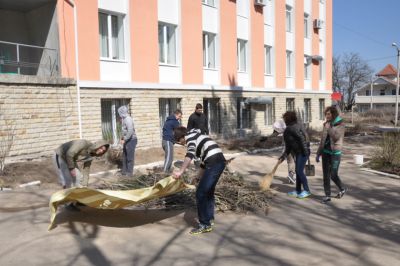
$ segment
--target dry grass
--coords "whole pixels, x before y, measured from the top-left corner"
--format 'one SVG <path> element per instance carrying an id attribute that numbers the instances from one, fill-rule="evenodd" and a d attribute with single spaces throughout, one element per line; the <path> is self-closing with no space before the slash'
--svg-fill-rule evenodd
<path id="1" fill-rule="evenodd" d="M 269 202 L 273 195 L 270 190 L 265 191 L 261 191 L 256 182 L 245 181 L 242 176 L 225 169 L 224 173 L 221 176 L 215 190 L 215 194 L 216 210 L 224 212 L 224 211 L 245 212 L 266 213 L 268 210 Z M 196 205 L 195 192 L 187 190 L 167 197 L 153 200 L 142 204 L 145 208 L 170 209 L 178 209 L 195 208 Z M 97 187 L 99 189 L 124 190 L 135 189 L 152 186 L 158 181 L 167 176 L 158 170 L 153 170 L 152 172 L 132 178 L 126 179 L 122 179 L 115 183 L 105 183 Z M 183 177 L 186 183 L 192 183 L 196 171 L 195 167 L 191 167 L 187 172 L 187 174 Z"/>
<path id="2" fill-rule="evenodd" d="M 400 132 L 388 132 L 383 134 L 383 138 L 377 146 L 376 151 L 372 154 L 374 154 L 370 162 L 369 161 L 369 166 L 373 169 L 396 174 L 400 176 Z"/>

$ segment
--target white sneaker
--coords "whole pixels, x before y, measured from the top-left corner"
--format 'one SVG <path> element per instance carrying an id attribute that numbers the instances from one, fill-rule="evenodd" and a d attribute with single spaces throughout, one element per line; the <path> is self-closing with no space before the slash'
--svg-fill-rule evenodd
<path id="1" fill-rule="evenodd" d="M 291 172 L 290 171 L 287 177 L 289 182 L 289 183 L 294 184 L 295 184 L 296 180 L 296 176 L 295 173 Z"/>

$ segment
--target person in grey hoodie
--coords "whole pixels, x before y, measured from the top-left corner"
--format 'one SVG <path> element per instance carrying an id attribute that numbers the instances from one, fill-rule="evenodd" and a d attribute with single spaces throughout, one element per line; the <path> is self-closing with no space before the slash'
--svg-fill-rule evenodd
<path id="1" fill-rule="evenodd" d="M 103 140 L 93 143 L 87 140 L 80 139 L 76 140 L 70 141 L 61 145 L 55 150 L 54 158 L 54 163 L 63 189 L 78 186 L 88 186 L 89 176 L 91 163 L 94 157 L 99 157 L 106 153 L 110 144 Z"/>
<path id="2" fill-rule="evenodd" d="M 122 131 L 120 143 L 123 147 L 123 156 L 121 174 L 124 176 L 133 176 L 134 162 L 135 151 L 137 143 L 137 137 L 135 132 L 134 123 L 132 117 L 128 113 L 128 106 L 122 106 L 118 109 L 118 113 L 121 119 L 122 125 Z"/>

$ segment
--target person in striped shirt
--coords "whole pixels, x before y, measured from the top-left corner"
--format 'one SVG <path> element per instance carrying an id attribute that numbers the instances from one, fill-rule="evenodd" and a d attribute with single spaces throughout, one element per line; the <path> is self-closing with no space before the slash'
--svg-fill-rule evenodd
<path id="1" fill-rule="evenodd" d="M 216 185 L 225 168 L 226 161 L 221 149 L 219 148 L 218 144 L 207 135 L 202 135 L 200 129 L 192 129 L 189 131 L 184 127 L 179 127 L 174 130 L 174 136 L 176 143 L 187 146 L 187 152 L 185 156 L 184 162 L 180 170 L 174 173 L 174 178 L 180 178 L 186 169 L 194 158 L 200 158 L 201 161 L 200 168 L 198 175 L 200 179 L 196 192 L 196 198 L 199 223 L 198 227 L 190 231 L 190 234 L 196 235 L 212 231 L 212 225 L 214 221 L 214 212 L 215 200 L 214 193 Z"/>

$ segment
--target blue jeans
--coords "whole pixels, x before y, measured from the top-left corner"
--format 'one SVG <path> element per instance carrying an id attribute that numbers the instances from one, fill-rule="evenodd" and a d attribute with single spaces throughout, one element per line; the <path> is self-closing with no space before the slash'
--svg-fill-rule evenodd
<path id="1" fill-rule="evenodd" d="M 304 172 L 305 166 L 308 159 L 308 156 L 300 154 L 298 154 L 297 153 L 295 162 L 296 182 L 296 189 L 297 193 L 301 193 L 301 187 L 303 184 L 303 189 L 309 192 L 310 192 L 310 190 L 308 186 L 308 183 L 307 178 Z"/>
<path id="2" fill-rule="evenodd" d="M 197 188 L 196 195 L 197 206 L 199 222 L 204 225 L 210 226 L 210 220 L 214 219 L 214 214 L 215 200 L 214 193 L 216 185 L 225 167 L 225 162 L 219 162 L 210 167 L 205 166 L 206 168 Z"/>
<path id="3" fill-rule="evenodd" d="M 134 139 L 130 139 L 124 143 L 123 148 L 123 156 L 122 163 L 123 163 L 121 171 L 122 174 L 131 176 L 133 175 L 134 161 L 135 151 L 137 143 L 137 139 L 136 138 Z"/>

